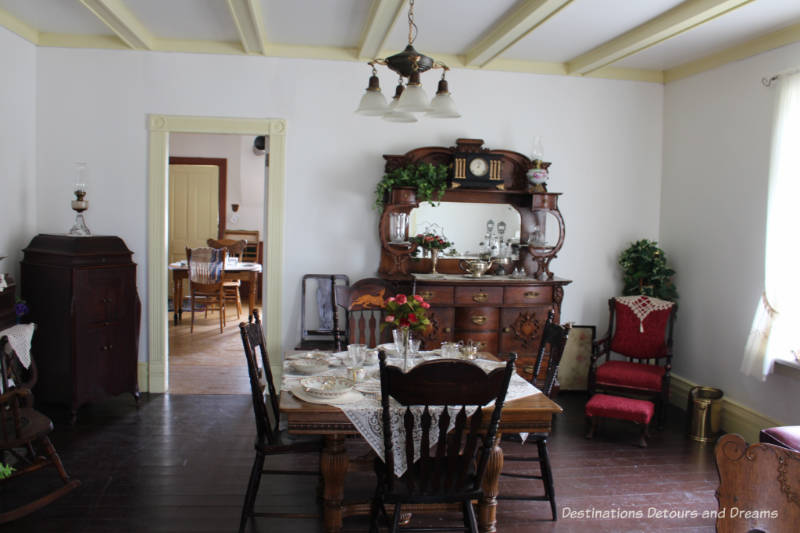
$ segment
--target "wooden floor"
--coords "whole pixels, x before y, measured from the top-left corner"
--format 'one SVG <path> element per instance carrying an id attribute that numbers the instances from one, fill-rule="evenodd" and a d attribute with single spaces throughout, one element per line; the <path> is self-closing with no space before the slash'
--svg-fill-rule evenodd
<path id="1" fill-rule="evenodd" d="M 226 314 L 227 321 L 222 334 L 219 330 L 219 316 L 217 311 L 211 311 L 206 319 L 203 312 L 196 313 L 194 332 L 190 333 L 191 314 L 184 311 L 181 323 L 177 326 L 170 320 L 169 331 L 169 393 L 174 394 L 247 394 L 250 389 L 249 380 L 238 325 L 241 321 L 247 321 L 249 310 L 246 302 L 243 302 L 241 317 L 237 320 L 235 308 L 229 304 Z"/>
<path id="2" fill-rule="evenodd" d="M 68 413 L 60 409 L 45 409 L 57 422 L 53 440 L 69 472 L 82 481 L 82 486 L 69 495 L 30 516 L 0 528 L 4 533 L 29 532 L 99 533 L 116 532 L 235 532 L 253 453 L 254 424 L 250 397 L 243 395 L 144 395 L 138 412 L 129 394 L 82 408 L 75 428 L 67 424 Z M 498 531 L 506 533 L 537 532 L 713 532 L 714 520 L 701 514 L 717 509 L 714 493 L 718 483 L 710 448 L 688 441 L 683 434 L 683 412 L 671 410 L 667 429 L 651 437 L 649 449 L 633 447 L 638 431 L 624 423 L 604 424 L 595 440 L 585 441 L 582 410 L 584 396 L 564 393 L 558 400 L 566 412 L 556 418 L 556 427 L 550 445 L 560 517 L 557 522 L 550 522 L 547 502 L 499 502 Z M 314 476 L 266 478 L 262 484 L 258 505 L 270 509 L 316 510 Z M 58 485 L 57 476 L 46 469 L 0 488 L 0 504 L 4 509 L 33 492 Z M 249 532 L 318 532 L 322 530 L 315 520 L 283 521 L 256 519 Z M 375 484 L 370 474 L 362 474 L 347 485 L 351 495 L 369 496 Z M 524 481 L 502 481 L 501 492 L 528 490 Z M 366 531 L 366 521 L 352 517 L 345 522 L 347 531 Z M 315 470 L 319 463 L 306 457 L 290 457 L 290 462 Z M 643 513 L 643 518 L 603 519 L 602 513 Z M 565 509 L 593 514 L 596 518 L 565 518 Z M 504 442 L 504 449 L 517 453 L 530 447 Z M 672 518 L 647 518 L 654 512 L 674 514 Z M 426 516 L 419 518 L 438 523 L 448 517 Z M 693 511 L 699 513 L 697 518 L 679 516 Z M 352 446 L 363 451 L 363 447 L 353 440 Z"/>

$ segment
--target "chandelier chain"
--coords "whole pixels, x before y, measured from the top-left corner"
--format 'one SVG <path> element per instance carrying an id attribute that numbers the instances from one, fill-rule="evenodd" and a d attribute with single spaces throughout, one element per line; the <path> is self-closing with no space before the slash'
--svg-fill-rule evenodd
<path id="1" fill-rule="evenodd" d="M 414 21 L 414 15 L 413 11 L 414 7 L 414 0 L 409 0 L 408 20 L 409 24 L 408 39 L 408 44 L 412 45 L 416 38 L 417 34 L 417 27 Z"/>

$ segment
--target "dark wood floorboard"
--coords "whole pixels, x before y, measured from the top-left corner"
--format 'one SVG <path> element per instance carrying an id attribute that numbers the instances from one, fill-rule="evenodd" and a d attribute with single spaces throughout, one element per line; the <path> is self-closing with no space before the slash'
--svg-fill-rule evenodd
<path id="1" fill-rule="evenodd" d="M 57 408 L 39 407 L 53 418 L 56 426 L 52 439 L 71 475 L 81 480 L 82 486 L 67 496 L 28 517 L 0 527 L 2 533 L 213 532 L 235 532 L 253 455 L 254 423 L 249 395 L 144 395 L 138 412 L 130 396 L 122 396 L 82 408 L 75 427 L 68 425 L 68 414 Z M 638 432 L 632 425 L 610 421 L 602 425 L 595 440 L 584 439 L 583 395 L 571 393 L 558 398 L 566 413 L 557 417 L 550 447 L 560 520 L 551 523 L 548 503 L 500 501 L 497 530 L 505 533 L 540 532 L 714 532 L 714 519 L 702 514 L 718 508 L 714 494 L 718 482 L 710 447 L 694 443 L 684 437 L 684 419 L 681 410 L 671 409 L 667 428 L 652 435 L 648 449 L 634 447 Z M 315 512 L 315 476 L 264 478 L 257 508 Z M 0 505 L 5 508 L 60 484 L 51 468 L 0 486 Z M 315 520 L 293 520 L 255 519 L 250 532 L 318 533 L 322 529 Z M 542 492 L 540 482 L 503 478 L 501 493 Z M 347 487 L 350 494 L 367 497 L 375 486 L 371 474 L 358 474 Z M 317 458 L 292 456 L 281 459 L 281 465 L 317 469 Z M 460 523 L 460 515 L 424 516 L 415 517 L 421 522 L 437 525 L 451 518 Z M 348 518 L 345 523 L 347 531 L 367 531 L 366 519 Z M 503 446 L 507 453 L 524 454 L 536 448 L 506 441 Z M 642 518 L 604 518 L 597 513 L 613 512 L 642 513 Z M 564 513 L 568 510 L 595 513 L 595 518 L 567 517 Z M 673 513 L 669 518 L 647 517 L 654 512 Z M 364 445 L 353 441 L 354 453 L 364 452 Z M 506 468 L 529 468 L 521 463 L 506 463 Z"/>

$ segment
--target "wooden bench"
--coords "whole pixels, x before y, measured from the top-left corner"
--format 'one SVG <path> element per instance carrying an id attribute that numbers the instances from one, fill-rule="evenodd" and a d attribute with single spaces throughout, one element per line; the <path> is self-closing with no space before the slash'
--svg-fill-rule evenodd
<path id="1" fill-rule="evenodd" d="M 655 410 L 654 404 L 650 401 L 618 396 L 602 394 L 594 394 L 587 403 L 585 407 L 585 413 L 591 422 L 586 438 L 590 439 L 594 437 L 596 431 L 599 418 L 611 418 L 631 421 L 642 426 L 641 434 L 638 445 L 642 447 L 647 447 L 648 427 Z"/>

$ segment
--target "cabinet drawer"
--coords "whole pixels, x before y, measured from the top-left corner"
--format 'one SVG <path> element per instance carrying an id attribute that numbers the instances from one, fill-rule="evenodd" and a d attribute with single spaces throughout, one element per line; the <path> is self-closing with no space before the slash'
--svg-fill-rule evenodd
<path id="1" fill-rule="evenodd" d="M 455 287 L 455 304 L 480 304 L 497 305 L 501 304 L 503 296 L 503 287 L 486 287 L 477 286 L 473 287 Z"/>
<path id="2" fill-rule="evenodd" d="M 483 352 L 487 352 L 494 355 L 498 353 L 497 336 L 495 332 L 471 332 L 457 330 L 454 336 L 454 341 L 463 341 L 465 344 L 468 340 L 474 343 L 480 343 L 479 351 Z"/>
<path id="3" fill-rule="evenodd" d="M 473 330 L 477 331 L 486 330 L 496 331 L 499 323 L 499 309 L 492 307 L 465 307 L 456 309 L 455 318 L 455 324 L 456 330 Z"/>
<path id="4" fill-rule="evenodd" d="M 552 287 L 544 286 L 520 286 L 516 287 L 505 287 L 504 291 L 504 304 L 522 304 L 547 303 L 552 301 Z"/>
<path id="5" fill-rule="evenodd" d="M 426 286 L 418 286 L 416 290 L 416 294 L 420 295 L 426 302 L 432 304 L 430 305 L 444 304 L 448 305 L 453 303 L 453 299 L 454 287 L 435 286 Z"/>

